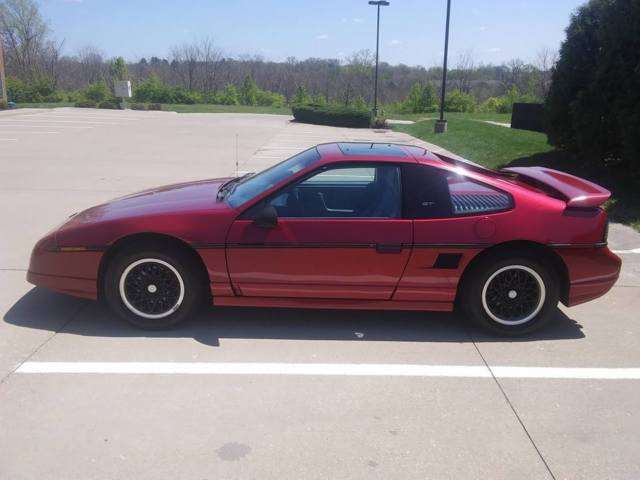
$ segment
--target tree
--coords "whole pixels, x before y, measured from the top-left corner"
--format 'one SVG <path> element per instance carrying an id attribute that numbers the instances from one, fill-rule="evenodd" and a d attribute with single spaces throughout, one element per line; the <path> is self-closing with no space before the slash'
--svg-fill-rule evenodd
<path id="1" fill-rule="evenodd" d="M 437 108 L 436 91 L 434 86 L 429 81 L 423 86 L 420 82 L 416 82 L 413 86 L 410 91 L 401 104 L 401 111 L 408 113 L 418 113 L 433 112 Z"/>
<path id="2" fill-rule="evenodd" d="M 300 84 L 296 86 L 296 91 L 291 103 L 297 105 L 307 104 L 312 100 L 308 93 L 304 85 Z"/>
<path id="3" fill-rule="evenodd" d="M 559 59 L 552 75 L 552 80 L 546 104 L 548 114 L 547 118 L 548 138 L 551 144 L 576 152 L 586 162 L 603 165 L 605 161 L 613 159 L 621 162 L 640 174 L 640 74 L 638 70 L 640 63 L 640 3 L 636 0 L 591 0 L 573 15 L 560 51 Z"/>
<path id="4" fill-rule="evenodd" d="M 7 68 L 14 75 L 25 80 L 32 80 L 40 74 L 40 62 L 48 40 L 49 28 L 39 13 L 38 7 L 34 0 L 5 0 L 0 2 L 0 36 L 5 47 L 5 52 Z"/>
<path id="5" fill-rule="evenodd" d="M 258 97 L 259 89 L 258 89 L 255 81 L 251 75 L 247 75 L 244 80 L 239 93 L 239 100 L 242 105 L 256 105 Z"/>
<path id="6" fill-rule="evenodd" d="M 111 76 L 114 81 L 123 80 L 128 80 L 129 78 L 128 68 L 126 63 L 123 57 L 118 57 L 111 61 L 110 70 Z"/>

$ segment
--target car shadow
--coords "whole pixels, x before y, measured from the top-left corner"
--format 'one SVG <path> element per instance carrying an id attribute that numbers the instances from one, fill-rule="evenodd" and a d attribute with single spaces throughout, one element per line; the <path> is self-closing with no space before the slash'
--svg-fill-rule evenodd
<path id="1" fill-rule="evenodd" d="M 141 330 L 129 325 L 112 313 L 101 303 L 69 297 L 38 288 L 33 288 L 16 302 L 5 314 L 4 321 L 9 324 L 22 327 L 83 336 L 108 337 L 189 338 L 210 346 L 220 346 L 220 339 L 252 339 L 354 341 L 433 342 L 467 343 L 472 342 L 527 342 L 547 340 L 567 340 L 584 338 L 581 325 L 558 309 L 554 321 L 541 331 L 524 337 L 508 338 L 481 333 L 457 314 L 433 312 L 330 310 L 320 310 L 232 307 L 208 307 L 189 321 L 168 330 L 156 331 Z"/>

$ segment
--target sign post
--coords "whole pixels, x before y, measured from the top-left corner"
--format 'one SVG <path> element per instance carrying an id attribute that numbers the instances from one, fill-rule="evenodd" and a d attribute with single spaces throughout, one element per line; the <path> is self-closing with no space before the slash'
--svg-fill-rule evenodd
<path id="1" fill-rule="evenodd" d="M 131 82 L 128 80 L 119 80 L 114 82 L 114 95 L 121 98 L 123 105 L 123 109 L 126 109 L 126 99 L 132 97 Z"/>

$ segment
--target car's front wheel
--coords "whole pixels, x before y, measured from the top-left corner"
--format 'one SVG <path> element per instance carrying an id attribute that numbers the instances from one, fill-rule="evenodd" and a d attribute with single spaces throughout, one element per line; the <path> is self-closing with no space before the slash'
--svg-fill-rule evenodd
<path id="1" fill-rule="evenodd" d="M 503 259 L 487 258 L 474 265 L 461 286 L 460 306 L 468 318 L 478 326 L 493 333 L 512 336 L 530 333 L 542 327 L 554 316 L 558 301 L 558 291 L 553 272 L 536 260 L 527 257 L 515 256 Z"/>
<path id="2" fill-rule="evenodd" d="M 119 315 L 137 327 L 148 329 L 158 329 L 170 327 L 184 320 L 194 313 L 201 304 L 203 296 L 203 287 L 191 258 L 181 253 L 168 253 L 158 250 L 130 251 L 117 255 L 111 262 L 106 271 L 104 281 L 104 297 L 109 306 Z"/>

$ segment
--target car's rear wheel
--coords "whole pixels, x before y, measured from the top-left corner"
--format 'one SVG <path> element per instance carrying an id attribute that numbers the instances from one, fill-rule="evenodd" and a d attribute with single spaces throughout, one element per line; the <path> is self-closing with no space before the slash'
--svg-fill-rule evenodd
<path id="1" fill-rule="evenodd" d="M 493 257 L 484 259 L 472 266 L 472 270 L 465 277 L 461 286 L 460 305 L 463 312 L 476 325 L 493 333 L 512 336 L 530 333 L 544 326 L 554 315 L 558 301 L 557 282 L 552 271 L 536 260 L 521 255 L 500 259 Z"/>
<path id="2" fill-rule="evenodd" d="M 156 329 L 167 328 L 183 321 L 193 314 L 202 303 L 204 289 L 196 268 L 191 258 L 181 252 L 169 253 L 159 250 L 133 251 L 129 250 L 117 255 L 107 267 L 104 280 L 104 297 L 111 308 L 120 316 L 137 327 L 148 329 Z"/>

